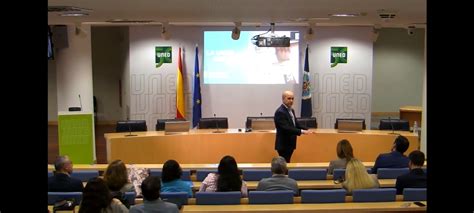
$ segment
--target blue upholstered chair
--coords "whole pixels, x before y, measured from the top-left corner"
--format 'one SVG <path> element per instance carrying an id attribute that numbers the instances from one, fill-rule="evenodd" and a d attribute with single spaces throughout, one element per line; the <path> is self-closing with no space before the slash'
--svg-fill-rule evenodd
<path id="1" fill-rule="evenodd" d="M 186 181 L 191 181 L 190 176 L 190 170 L 188 169 L 184 170 L 182 170 L 182 173 L 181 180 Z M 150 176 L 156 176 L 161 177 L 162 173 L 162 170 L 160 169 L 150 169 Z"/>
<path id="2" fill-rule="evenodd" d="M 161 191 L 160 196 L 163 201 L 170 202 L 176 204 L 180 209 L 182 205 L 187 205 L 188 203 L 188 193 L 186 192 L 162 192 Z"/>
<path id="3" fill-rule="evenodd" d="M 404 188 L 403 193 L 403 200 L 406 201 L 426 201 L 427 199 L 427 189 L 425 188 Z"/>
<path id="4" fill-rule="evenodd" d="M 64 200 L 74 200 L 74 204 L 77 205 L 82 201 L 82 192 L 48 192 L 48 205 L 54 205 L 56 202 Z"/>
<path id="5" fill-rule="evenodd" d="M 72 172 L 71 177 L 73 177 L 79 179 L 83 182 L 87 182 L 88 180 L 92 178 L 100 176 L 99 175 L 99 171 L 97 170 L 82 170 L 80 171 L 73 171 L 73 174 Z"/>
<path id="6" fill-rule="evenodd" d="M 290 169 L 288 173 L 288 176 L 293 179 L 298 180 L 326 180 L 327 176 L 327 172 L 326 169 Z"/>
<path id="7" fill-rule="evenodd" d="M 199 205 L 235 205 L 240 204 L 241 192 L 239 191 L 234 191 L 230 192 L 196 192 L 195 196 L 196 198 L 196 204 Z"/>
<path id="8" fill-rule="evenodd" d="M 248 181 L 259 181 L 264 178 L 267 178 L 272 176 L 272 174 L 271 170 L 267 169 L 244 169 L 242 172 L 243 176 L 243 180 Z"/>
<path id="9" fill-rule="evenodd" d="M 280 191 L 250 191 L 249 194 L 249 204 L 292 204 L 293 202 L 293 196 L 294 192 L 291 190 L 282 190 Z"/>
<path id="10" fill-rule="evenodd" d="M 333 174 L 333 180 L 336 180 L 342 177 L 343 179 L 345 176 L 345 169 L 334 169 Z M 371 168 L 367 168 L 367 171 L 370 175 L 371 173 Z"/>
<path id="11" fill-rule="evenodd" d="M 343 178 L 344 178 L 345 174 L 345 169 L 334 169 L 333 172 L 333 180 L 337 180 Z"/>
<path id="12" fill-rule="evenodd" d="M 304 203 L 341 203 L 345 202 L 346 190 L 342 189 L 336 189 L 334 190 L 302 190 L 301 193 L 301 202 Z"/>
<path id="13" fill-rule="evenodd" d="M 136 192 L 125 192 L 124 196 L 126 200 L 127 200 L 130 205 L 134 205 L 135 203 L 136 196 Z"/>
<path id="14" fill-rule="evenodd" d="M 395 201 L 396 197 L 396 189 L 394 188 L 376 188 L 372 189 L 356 189 L 352 190 L 353 202 L 386 202 Z"/>
<path id="15" fill-rule="evenodd" d="M 403 175 L 409 173 L 409 168 L 379 168 L 377 171 L 377 175 L 378 179 L 396 179 L 398 176 Z"/>
<path id="16" fill-rule="evenodd" d="M 116 126 L 116 132 L 127 132 L 132 131 L 130 132 L 143 131 L 147 131 L 147 129 L 146 120 L 128 120 L 126 121 L 117 121 Z"/>
<path id="17" fill-rule="evenodd" d="M 197 170 L 196 173 L 196 177 L 197 181 L 202 181 L 206 178 L 209 173 L 216 173 L 218 172 L 217 169 L 213 169 L 211 170 Z"/>

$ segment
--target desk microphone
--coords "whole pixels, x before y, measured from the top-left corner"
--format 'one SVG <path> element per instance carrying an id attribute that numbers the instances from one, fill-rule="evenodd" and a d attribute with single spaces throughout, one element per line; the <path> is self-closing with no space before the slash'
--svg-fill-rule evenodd
<path id="1" fill-rule="evenodd" d="M 134 136 L 138 136 L 131 133 L 132 132 L 131 129 L 131 124 L 130 120 L 127 120 L 127 122 L 129 129 L 129 134 L 124 136 L 127 136 L 125 137 Z"/>
<path id="2" fill-rule="evenodd" d="M 216 127 L 216 131 L 215 129 L 214 133 L 223 133 L 223 131 L 220 131 L 218 125 L 218 120 L 216 118 L 216 114 L 214 114 L 214 116 Z"/>
<path id="3" fill-rule="evenodd" d="M 399 135 L 398 133 L 394 133 L 394 128 L 392 120 L 391 122 L 391 117 L 388 117 L 389 122 L 391 126 L 392 132 L 388 134 L 392 134 Z"/>
<path id="4" fill-rule="evenodd" d="M 80 111 L 82 111 L 82 106 L 81 97 L 79 93 L 78 95 L 80 103 Z"/>

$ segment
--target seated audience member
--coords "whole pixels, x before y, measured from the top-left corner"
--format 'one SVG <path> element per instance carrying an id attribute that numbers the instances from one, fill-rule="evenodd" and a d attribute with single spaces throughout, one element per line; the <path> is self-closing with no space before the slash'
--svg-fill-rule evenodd
<path id="1" fill-rule="evenodd" d="M 378 156 L 372 169 L 372 174 L 377 174 L 378 167 L 379 168 L 407 168 L 409 160 L 409 158 L 402 154 L 407 150 L 409 146 L 409 142 L 407 138 L 403 136 L 399 135 L 394 141 L 392 149 L 390 153 L 381 154 Z"/>
<path id="2" fill-rule="evenodd" d="M 338 158 L 337 160 L 334 160 L 330 162 L 328 169 L 328 174 L 332 176 L 334 169 L 342 169 L 346 168 L 347 163 L 350 159 L 354 158 L 353 154 L 353 150 L 351 145 L 349 141 L 345 139 L 344 139 L 340 141 L 339 141 L 337 145 L 336 151 Z"/>
<path id="3" fill-rule="evenodd" d="M 126 206 L 122 204 L 120 200 L 113 198 L 111 193 L 103 179 L 97 177 L 95 178 L 91 178 L 87 183 L 85 188 L 84 188 L 82 201 L 79 209 L 79 213 L 89 213 L 93 212 L 108 213 L 128 213 L 129 211 Z"/>
<path id="4" fill-rule="evenodd" d="M 130 205 L 124 196 L 124 192 L 135 192 L 133 185 L 129 182 L 128 177 L 127 169 L 123 161 L 119 160 L 115 160 L 109 164 L 104 174 L 104 179 L 109 189 L 111 190 L 113 197 L 118 199 L 129 209 Z"/>
<path id="5" fill-rule="evenodd" d="M 184 181 L 180 179 L 182 175 L 182 170 L 178 162 L 174 160 L 167 160 L 163 166 L 162 174 L 161 179 L 162 181 L 161 192 L 187 192 L 190 198 L 191 196 L 192 198 L 192 191 L 190 181 Z"/>
<path id="6" fill-rule="evenodd" d="M 409 163 L 410 173 L 397 177 L 396 184 L 397 194 L 403 194 L 403 188 L 427 188 L 427 174 L 423 171 L 422 167 L 425 160 L 425 156 L 423 152 L 416 150 L 409 153 Z"/>
<path id="7" fill-rule="evenodd" d="M 290 178 L 286 175 L 288 171 L 286 162 L 284 158 L 280 156 L 273 158 L 271 164 L 271 170 L 273 174 L 271 178 L 264 178 L 261 180 L 259 182 L 256 189 L 258 191 L 268 191 L 287 190 L 293 190 L 295 195 L 298 195 L 298 187 L 297 183 L 294 179 Z"/>
<path id="8" fill-rule="evenodd" d="M 84 188 L 81 180 L 71 177 L 70 175 L 73 171 L 73 165 L 71 161 L 68 156 L 58 156 L 55 161 L 54 165 L 55 167 L 55 172 L 54 176 L 48 178 L 48 192 L 82 192 Z"/>
<path id="9" fill-rule="evenodd" d="M 130 213 L 162 213 L 160 212 L 178 213 L 179 210 L 176 204 L 172 203 L 166 202 L 160 199 L 160 194 L 161 182 L 160 177 L 154 176 L 149 176 L 141 183 L 141 188 L 143 196 L 143 204 L 139 204 L 135 205 L 130 208 Z"/>
<path id="10" fill-rule="evenodd" d="M 127 169 L 123 161 L 119 160 L 116 160 L 111 163 L 108 166 L 105 172 L 104 173 L 104 181 L 105 179 L 107 185 L 111 191 L 118 191 L 125 192 L 134 191 L 133 185 L 129 182 L 128 177 Z"/>
<path id="11" fill-rule="evenodd" d="M 221 160 L 218 166 L 218 173 L 209 173 L 202 183 L 199 192 L 216 192 L 237 191 L 241 191 L 243 197 L 247 197 L 248 193 L 247 194 L 247 189 L 246 182 L 241 179 L 235 159 L 231 156 L 224 156 Z"/>
<path id="12" fill-rule="evenodd" d="M 368 174 L 366 169 L 362 162 L 357 159 L 353 158 L 354 159 L 349 160 L 346 167 L 345 176 L 345 180 L 342 184 L 343 188 L 348 192 L 346 193 L 350 195 L 354 189 L 361 189 L 378 188 L 380 185 L 377 178 L 376 174 Z"/>

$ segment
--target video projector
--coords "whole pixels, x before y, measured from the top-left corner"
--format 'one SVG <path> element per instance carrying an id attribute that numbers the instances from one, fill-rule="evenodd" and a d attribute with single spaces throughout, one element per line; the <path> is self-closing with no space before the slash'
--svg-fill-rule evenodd
<path id="1" fill-rule="evenodd" d="M 257 35 L 258 36 L 256 36 L 252 38 L 252 43 L 259 47 L 289 47 L 290 45 L 290 38 L 285 36 L 281 37 L 265 37 Z"/>

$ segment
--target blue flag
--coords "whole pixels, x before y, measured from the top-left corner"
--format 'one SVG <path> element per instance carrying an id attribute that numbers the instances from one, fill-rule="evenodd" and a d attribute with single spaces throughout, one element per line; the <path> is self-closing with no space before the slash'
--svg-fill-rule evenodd
<path id="1" fill-rule="evenodd" d="M 198 48 L 196 45 L 195 54 L 195 62 L 194 81 L 194 85 L 193 104 L 193 128 L 197 126 L 202 116 L 201 109 L 202 100 L 201 98 L 200 79 L 199 67 L 198 52 Z"/>
<path id="2" fill-rule="evenodd" d="M 308 51 L 308 46 L 306 47 L 305 56 L 305 61 L 303 75 L 303 81 L 302 96 L 301 113 L 301 117 L 312 117 L 312 109 L 311 90 L 311 86 L 309 76 L 309 72 Z"/>

